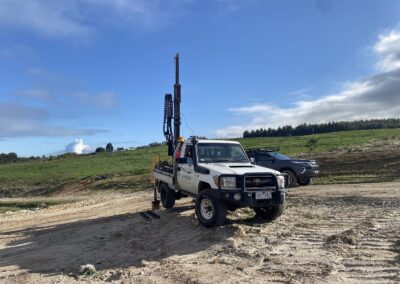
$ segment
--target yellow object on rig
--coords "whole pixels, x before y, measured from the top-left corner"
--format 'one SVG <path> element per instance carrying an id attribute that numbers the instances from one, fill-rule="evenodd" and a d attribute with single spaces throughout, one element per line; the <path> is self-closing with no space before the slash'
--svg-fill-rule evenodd
<path id="1" fill-rule="evenodd" d="M 176 140 L 179 142 L 184 142 L 184 138 L 181 136 Z"/>

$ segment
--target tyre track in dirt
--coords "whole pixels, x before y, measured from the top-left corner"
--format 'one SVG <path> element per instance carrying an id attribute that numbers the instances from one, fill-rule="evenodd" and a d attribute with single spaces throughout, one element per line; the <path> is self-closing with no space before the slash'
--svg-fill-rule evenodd
<path id="1" fill-rule="evenodd" d="M 303 198 L 304 190 L 299 190 L 289 199 L 288 208 L 284 216 L 267 228 L 261 226 L 261 230 L 254 233 L 253 227 L 258 225 L 242 225 L 247 242 L 241 249 L 257 248 L 253 255 L 261 255 L 267 251 L 262 264 L 258 265 L 257 273 L 262 273 L 269 282 L 285 283 L 290 282 L 319 282 L 374 283 L 397 283 L 400 279 L 399 259 L 400 207 L 400 198 L 367 197 L 357 196 Z M 242 253 L 236 253 L 235 257 L 240 258 Z M 259 239 L 260 234 L 264 236 L 264 241 Z"/>

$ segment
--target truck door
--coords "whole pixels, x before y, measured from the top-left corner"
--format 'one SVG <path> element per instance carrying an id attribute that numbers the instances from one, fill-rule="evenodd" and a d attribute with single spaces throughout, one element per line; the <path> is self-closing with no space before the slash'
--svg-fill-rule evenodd
<path id="1" fill-rule="evenodd" d="M 255 155 L 255 158 L 256 164 L 261 166 L 273 169 L 275 169 L 276 165 L 275 164 L 275 160 L 273 157 L 266 153 L 259 153 Z"/>
<path id="2" fill-rule="evenodd" d="M 179 185 L 182 189 L 187 191 L 189 192 L 196 193 L 196 190 L 195 192 L 197 182 L 196 182 L 193 159 L 193 151 L 194 149 L 192 145 L 185 145 L 184 149 L 182 149 L 184 154 L 183 159 L 180 159 L 180 163 L 178 165 L 178 170 L 177 177 Z"/>

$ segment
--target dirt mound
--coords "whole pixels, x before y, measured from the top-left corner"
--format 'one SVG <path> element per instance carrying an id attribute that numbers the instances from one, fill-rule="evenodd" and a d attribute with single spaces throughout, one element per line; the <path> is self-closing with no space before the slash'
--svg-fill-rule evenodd
<path id="1" fill-rule="evenodd" d="M 355 245 L 357 244 L 357 240 L 360 239 L 360 235 L 353 229 L 351 229 L 338 234 L 332 235 L 327 238 L 326 241 L 327 244 L 344 244 Z"/>
<path id="2" fill-rule="evenodd" d="M 375 182 L 398 181 L 400 176 L 400 148 L 387 147 L 373 148 L 366 148 L 359 151 L 342 151 L 330 152 L 314 155 L 310 158 L 317 160 L 320 165 L 321 174 L 319 179 L 315 181 L 321 183 L 348 182 L 356 182 L 360 181 L 365 182 Z"/>

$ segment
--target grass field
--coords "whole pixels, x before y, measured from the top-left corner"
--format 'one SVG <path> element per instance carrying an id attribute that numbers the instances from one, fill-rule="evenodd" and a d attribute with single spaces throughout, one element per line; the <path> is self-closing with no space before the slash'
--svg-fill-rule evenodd
<path id="1" fill-rule="evenodd" d="M 338 150 L 340 148 L 372 143 L 375 140 L 396 139 L 400 139 L 400 129 L 380 129 L 378 130 L 372 130 L 350 131 L 339 132 L 324 134 L 309 135 L 305 136 L 287 137 L 256 138 L 242 139 L 236 139 L 242 144 L 244 148 L 250 148 L 275 147 L 279 147 L 281 152 L 288 155 L 296 155 L 302 153 L 308 153 L 308 150 L 306 146 L 307 142 L 310 138 L 314 138 L 318 139 L 316 147 L 313 151 L 318 153 Z"/>
<path id="2" fill-rule="evenodd" d="M 140 149 L 132 151 L 109 153 L 102 153 L 94 155 L 70 156 L 66 156 L 51 160 L 38 160 L 9 164 L 0 165 L 0 175 L 1 189 L 5 185 L 15 187 L 26 185 L 33 186 L 52 186 L 63 183 L 80 180 L 87 177 L 91 177 L 99 175 L 116 176 L 134 176 L 149 173 L 152 166 L 152 158 L 158 154 L 163 155 L 167 151 L 162 147 L 155 147 L 147 149 Z"/>
<path id="3" fill-rule="evenodd" d="M 166 150 L 165 146 L 134 150 L 125 152 L 103 153 L 94 155 L 70 156 L 61 157 L 51 160 L 38 160 L 7 164 L 0 165 L 0 197 L 1 191 L 18 190 L 24 191 L 27 188 L 49 188 L 59 186 L 67 183 L 79 181 L 83 179 L 100 175 L 104 175 L 115 178 L 122 177 L 131 177 L 143 175 L 150 173 L 153 164 L 152 161 L 156 155 L 160 155 L 161 159 L 167 159 Z M 306 145 L 308 140 L 312 137 L 318 140 L 316 147 L 311 155 L 323 152 L 333 152 L 345 148 L 356 146 L 368 145 L 377 141 L 383 141 L 392 139 L 400 139 L 400 129 L 382 129 L 378 130 L 352 131 L 314 135 L 310 136 L 292 137 L 259 138 L 237 139 L 246 148 L 280 147 L 282 153 L 290 155 L 297 155 L 301 153 L 305 153 L 309 155 Z"/>

